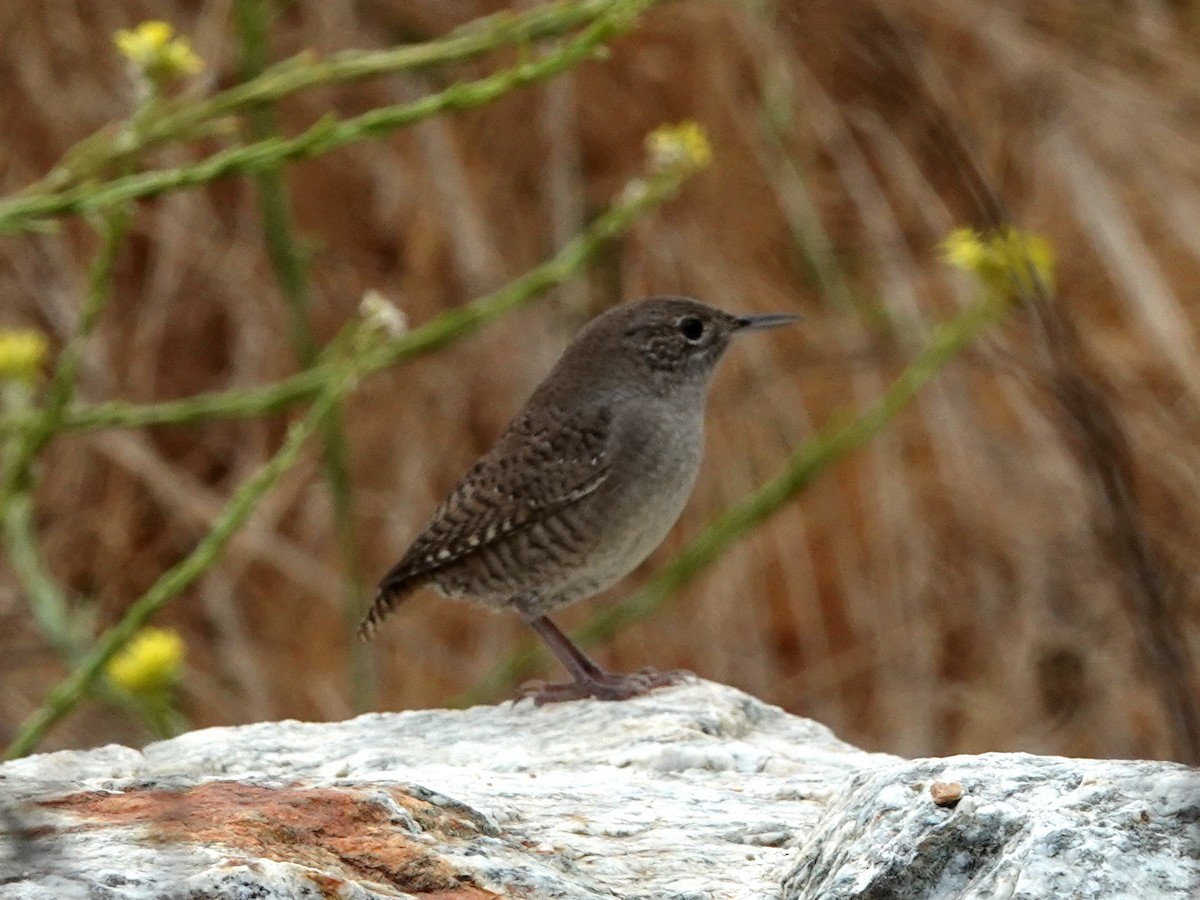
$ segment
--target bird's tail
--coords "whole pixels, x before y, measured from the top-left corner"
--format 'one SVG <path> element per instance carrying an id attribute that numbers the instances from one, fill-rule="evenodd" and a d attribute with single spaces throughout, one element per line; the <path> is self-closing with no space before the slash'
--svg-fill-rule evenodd
<path id="1" fill-rule="evenodd" d="M 376 597 L 360 625 L 357 632 L 358 638 L 363 641 L 368 641 L 373 638 L 380 623 L 411 593 L 415 586 L 407 580 L 385 578 L 381 583 Z"/>

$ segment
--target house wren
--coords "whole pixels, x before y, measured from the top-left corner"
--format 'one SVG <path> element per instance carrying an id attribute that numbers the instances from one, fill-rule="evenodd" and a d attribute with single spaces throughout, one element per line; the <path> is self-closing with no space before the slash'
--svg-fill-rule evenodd
<path id="1" fill-rule="evenodd" d="M 659 545 L 679 516 L 693 488 L 703 449 L 704 407 L 714 370 L 735 333 L 786 324 L 799 317 L 789 314 L 735 316 L 685 297 L 656 297 L 620 305 L 595 318 L 581 330 L 493 448 L 477 462 L 450 493 L 398 563 L 382 579 L 377 596 L 359 631 L 367 639 L 381 620 L 414 589 L 428 585 L 446 597 L 471 600 L 493 609 L 513 609 L 540 635 L 573 678 L 573 683 L 541 685 L 532 695 L 537 703 L 593 697 L 605 700 L 621 700 L 678 680 L 679 674 L 648 669 L 632 675 L 609 674 L 588 658 L 547 616 L 550 611 L 602 591 L 632 571 Z"/>

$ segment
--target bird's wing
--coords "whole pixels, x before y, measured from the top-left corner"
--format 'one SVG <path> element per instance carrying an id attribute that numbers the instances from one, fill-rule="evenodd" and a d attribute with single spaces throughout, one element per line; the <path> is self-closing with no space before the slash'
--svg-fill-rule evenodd
<path id="1" fill-rule="evenodd" d="M 608 476 L 611 460 L 612 411 L 606 406 L 595 406 L 554 415 L 542 407 L 536 421 L 529 415 L 518 416 L 494 448 L 470 470 L 448 496 L 402 558 L 380 582 L 379 594 L 362 628 L 364 635 L 415 585 L 425 577 L 559 511 L 598 489 Z"/>

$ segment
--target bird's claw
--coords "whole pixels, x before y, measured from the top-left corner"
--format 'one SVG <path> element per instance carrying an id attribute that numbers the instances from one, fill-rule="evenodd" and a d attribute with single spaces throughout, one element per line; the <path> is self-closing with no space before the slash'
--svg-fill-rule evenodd
<path id="1" fill-rule="evenodd" d="M 686 670 L 675 670 L 661 671 L 648 667 L 628 675 L 608 673 L 582 681 L 559 683 L 537 681 L 527 682 L 519 688 L 515 699 L 532 699 L 536 706 L 590 698 L 607 701 L 617 701 L 629 699 L 658 688 L 677 684 L 694 674 Z"/>

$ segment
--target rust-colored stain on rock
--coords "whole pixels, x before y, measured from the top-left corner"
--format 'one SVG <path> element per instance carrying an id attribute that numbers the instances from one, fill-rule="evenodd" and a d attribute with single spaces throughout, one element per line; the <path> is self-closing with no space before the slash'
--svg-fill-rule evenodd
<path id="1" fill-rule="evenodd" d="M 353 789 L 288 787 L 274 788 L 220 780 L 181 791 L 134 788 L 121 793 L 81 792 L 44 802 L 40 805 L 112 825 L 145 825 L 150 839 L 164 843 L 187 843 L 222 846 L 255 857 L 294 863 L 323 871 L 318 885 L 327 896 L 339 893 L 340 880 L 331 873 L 345 872 L 347 878 L 381 882 L 429 900 L 485 900 L 501 896 L 470 884 L 468 876 L 460 875 L 433 847 L 414 839 L 408 829 L 392 821 L 389 810 L 370 796 Z M 410 814 L 421 830 L 443 842 L 453 842 L 479 833 L 468 817 L 414 797 L 397 788 L 379 788 Z"/>

